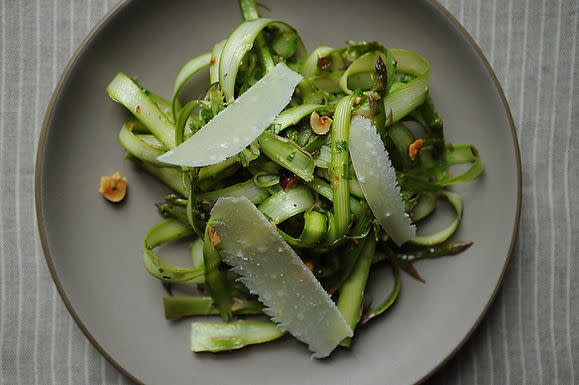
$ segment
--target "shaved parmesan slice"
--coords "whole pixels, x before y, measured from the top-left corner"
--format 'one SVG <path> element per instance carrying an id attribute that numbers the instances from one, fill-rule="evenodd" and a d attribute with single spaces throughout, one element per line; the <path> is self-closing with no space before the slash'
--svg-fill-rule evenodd
<path id="1" fill-rule="evenodd" d="M 316 358 L 327 357 L 343 339 L 353 334 L 340 311 L 312 273 L 259 210 L 245 197 L 239 198 L 219 198 L 211 213 L 212 225 L 221 238 L 221 242 L 217 247 L 222 260 L 231 265 L 234 271 L 241 275 L 241 281 L 254 293 L 258 295 L 260 301 L 266 306 L 264 310 L 278 326 L 282 330 L 290 333 L 299 340 L 307 344 Z"/>
<path id="2" fill-rule="evenodd" d="M 279 113 L 289 102 L 296 86 L 303 77 L 291 70 L 284 63 L 279 63 L 267 74 L 216 116 L 185 142 L 157 158 L 160 162 L 182 166 L 199 167 L 219 163 L 227 158 L 237 154 L 254 141 L 274 120 Z"/>
<path id="3" fill-rule="evenodd" d="M 353 165 L 365 197 L 374 215 L 388 235 L 393 239 L 396 244 L 400 245 L 413 238 L 416 233 L 416 228 L 411 222 L 410 218 L 404 210 L 404 204 L 396 178 L 396 173 L 391 164 L 388 153 L 385 149 L 383 143 L 369 119 L 356 115 L 351 121 L 350 130 L 350 153 Z"/>

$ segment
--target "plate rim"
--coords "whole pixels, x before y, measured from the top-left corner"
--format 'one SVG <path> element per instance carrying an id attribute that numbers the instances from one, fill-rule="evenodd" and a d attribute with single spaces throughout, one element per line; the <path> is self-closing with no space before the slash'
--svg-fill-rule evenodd
<path id="1" fill-rule="evenodd" d="M 102 356 L 124 375 L 137 384 L 146 385 L 127 370 L 106 351 L 89 331 L 73 307 L 58 277 L 48 246 L 42 210 L 40 178 L 44 157 L 45 145 L 48 126 L 54 112 L 55 105 L 64 83 L 81 54 L 86 50 L 88 44 L 110 19 L 114 15 L 129 4 L 133 0 L 121 0 L 108 11 L 89 32 L 76 49 L 66 65 L 52 94 L 44 116 L 36 151 L 34 187 L 35 211 L 38 229 L 43 252 L 51 277 L 62 300 L 68 311 L 77 325 L 86 337 Z M 432 4 L 446 16 L 459 30 L 475 50 L 492 79 L 503 105 L 511 131 L 513 143 L 517 173 L 517 187 L 515 219 L 510 243 L 505 262 L 498 280 L 489 300 L 469 330 L 456 346 L 439 363 L 420 378 L 414 385 L 423 384 L 450 361 L 473 335 L 495 301 L 504 280 L 505 275 L 511 260 L 518 232 L 522 202 L 522 169 L 518 136 L 508 102 L 503 89 L 492 67 L 480 47 L 455 16 L 437 0 L 431 0 Z"/>

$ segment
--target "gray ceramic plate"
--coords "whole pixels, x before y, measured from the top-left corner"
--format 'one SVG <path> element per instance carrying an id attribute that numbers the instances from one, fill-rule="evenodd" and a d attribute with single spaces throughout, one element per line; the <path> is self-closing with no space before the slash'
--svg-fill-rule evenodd
<path id="1" fill-rule="evenodd" d="M 418 52 L 432 63 L 431 94 L 444 119 L 447 138 L 456 143 L 476 143 L 487 166 L 483 178 L 459 188 L 466 202 L 464 219 L 456 238 L 475 241 L 474 246 L 458 257 L 422 262 L 418 267 L 427 281 L 426 285 L 404 276 L 401 299 L 389 313 L 372 322 L 359 333 L 351 350 L 337 350 L 329 360 L 313 361 L 305 346 L 290 338 L 228 354 L 192 354 L 188 349 L 189 321 L 171 322 L 164 320 L 162 308 L 163 286 L 144 271 L 141 259 L 142 236 L 159 218 L 153 204 L 167 190 L 123 160 L 123 151 L 115 138 L 127 112 L 107 98 L 104 88 L 119 70 L 135 76 L 147 87 L 169 97 L 177 70 L 190 58 L 209 50 L 213 43 L 224 38 L 241 20 L 236 1 L 136 1 L 125 2 L 115 8 L 85 41 L 65 71 L 48 110 L 39 149 L 37 172 L 37 212 L 46 259 L 64 301 L 88 339 L 114 364 L 134 380 L 149 384 L 270 384 L 346 384 L 410 384 L 422 380 L 442 365 L 462 344 L 478 324 L 495 295 L 508 261 L 517 227 L 520 197 L 520 168 L 517 143 L 508 107 L 496 79 L 475 43 L 449 14 L 435 3 L 424 1 L 382 1 L 360 0 L 353 2 L 268 0 L 269 16 L 285 20 L 299 31 L 309 49 L 321 43 L 339 47 L 347 40 L 378 40 L 391 47 L 404 48 Z M 109 175 L 118 169 L 130 180 L 128 200 L 119 206 L 107 203 L 97 192 L 100 175 Z M 383 287 L 390 285 L 389 274 L 384 273 Z"/>

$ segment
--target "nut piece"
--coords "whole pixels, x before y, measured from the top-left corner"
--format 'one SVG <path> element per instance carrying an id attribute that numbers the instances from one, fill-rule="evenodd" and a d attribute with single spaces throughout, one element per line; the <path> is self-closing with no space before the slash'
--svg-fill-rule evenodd
<path id="1" fill-rule="evenodd" d="M 115 172 L 112 176 L 102 176 L 100 184 L 99 192 L 108 200 L 116 203 L 121 201 L 125 197 L 127 185 L 126 180 L 119 172 Z"/>
<path id="2" fill-rule="evenodd" d="M 221 239 L 215 228 L 210 226 L 209 229 L 209 238 L 211 247 L 214 248 L 219 244 L 221 243 Z"/>
<path id="3" fill-rule="evenodd" d="M 408 154 L 409 154 L 409 158 L 413 161 L 415 160 L 419 152 L 423 145 L 423 139 L 416 139 L 411 145 L 410 143 Z"/>
<path id="4" fill-rule="evenodd" d="M 316 134 L 321 135 L 328 133 L 330 129 L 332 123 L 332 119 L 327 116 L 321 116 L 315 111 L 310 114 L 310 125 L 312 129 Z"/>

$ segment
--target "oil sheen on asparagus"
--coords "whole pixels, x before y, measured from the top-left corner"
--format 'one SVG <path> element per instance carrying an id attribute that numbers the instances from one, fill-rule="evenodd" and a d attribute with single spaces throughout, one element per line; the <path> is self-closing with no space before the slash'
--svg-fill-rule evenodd
<path id="1" fill-rule="evenodd" d="M 296 29 L 280 20 L 260 17 L 255 0 L 238 0 L 243 21 L 224 39 L 183 65 L 176 77 L 173 94 L 166 100 L 123 73 L 117 74 L 106 90 L 111 99 L 125 106 L 134 115 L 123 124 L 118 137 L 129 159 L 173 191 L 159 199 L 157 207 L 163 218 L 144 236 L 143 261 L 146 270 L 169 289 L 164 301 L 165 318 L 172 320 L 198 316 L 214 316 L 222 319 L 193 321 L 189 341 L 193 352 L 230 350 L 277 339 L 288 333 L 308 345 L 315 358 L 327 357 L 339 345 L 349 348 L 360 326 L 391 308 L 401 289 L 400 270 L 424 282 L 414 265 L 418 260 L 460 253 L 473 243 L 452 239 L 463 215 L 463 200 L 451 187 L 478 178 L 485 168 L 474 144 L 452 144 L 444 137 L 443 122 L 429 95 L 430 63 L 417 53 L 401 49 L 390 49 L 375 41 L 348 42 L 342 47 L 319 46 L 308 53 Z M 375 303 L 365 288 L 378 263 L 391 265 L 394 287 L 382 303 Z M 185 267 L 168 264 L 155 248 L 178 239 L 189 241 L 192 262 Z M 438 201 L 448 201 L 455 211 L 454 219 L 431 234 L 420 230 L 422 220 L 434 216 Z M 193 76 L 210 78 L 202 98 L 184 100 L 181 90 Z M 176 289 L 184 285 L 196 285 L 198 296 L 185 296 Z M 451 165 L 466 164 L 457 175 L 450 174 Z"/>

